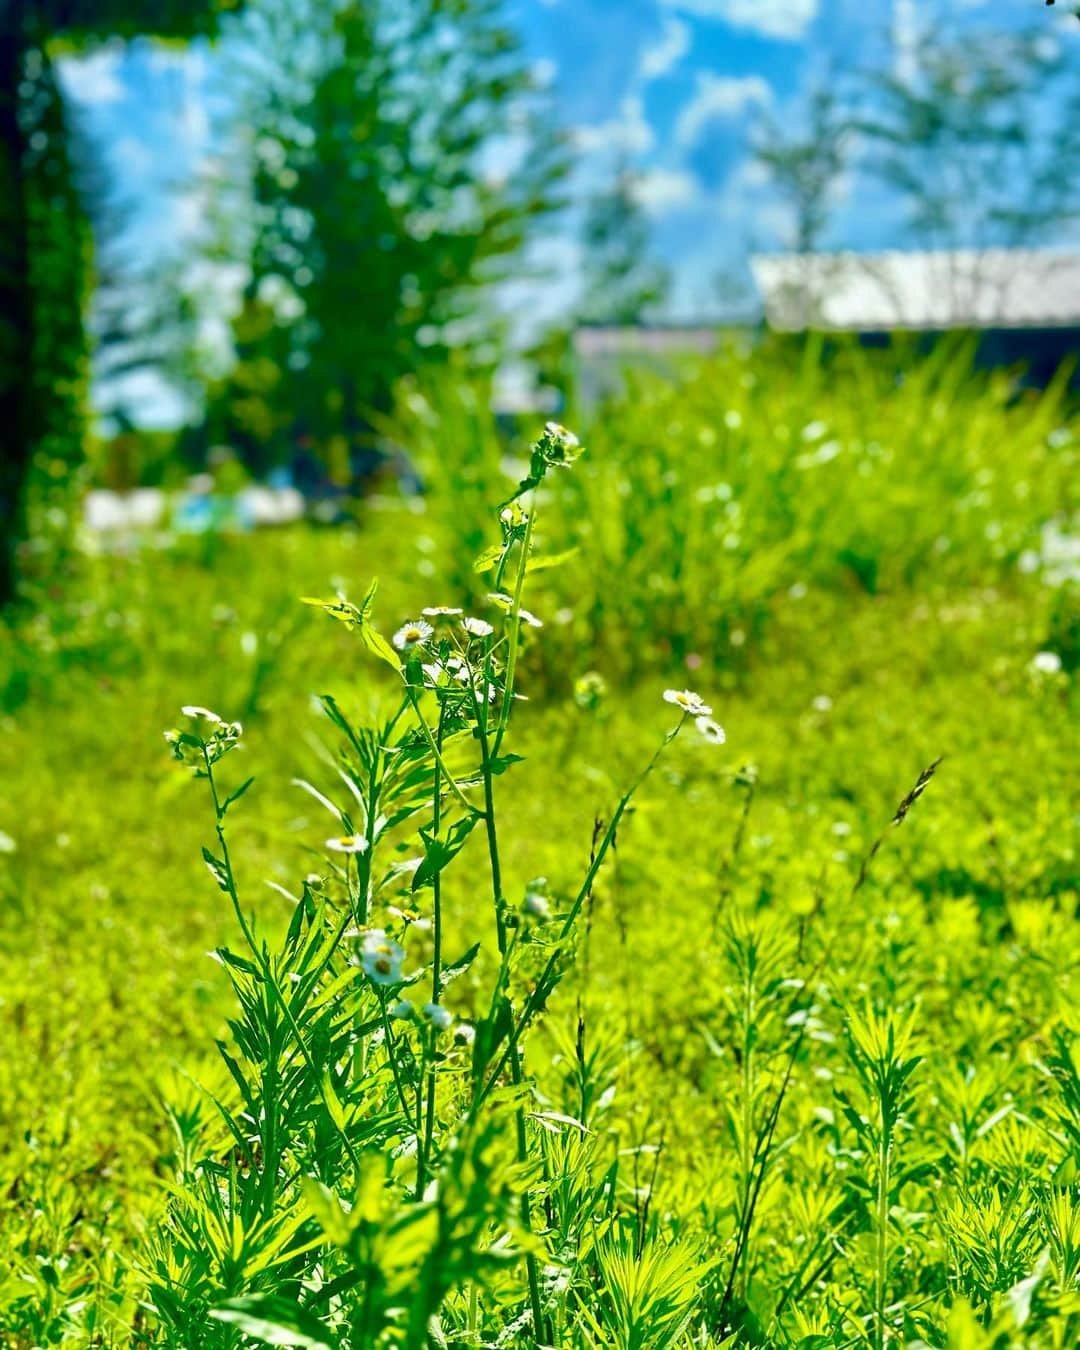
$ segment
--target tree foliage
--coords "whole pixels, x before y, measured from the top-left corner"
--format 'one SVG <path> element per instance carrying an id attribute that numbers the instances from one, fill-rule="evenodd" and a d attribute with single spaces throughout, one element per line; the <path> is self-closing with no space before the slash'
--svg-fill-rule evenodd
<path id="1" fill-rule="evenodd" d="M 87 351 L 83 320 L 89 285 L 89 235 L 72 170 L 69 121 L 55 79 L 51 56 L 58 46 L 69 50 L 117 35 L 128 37 L 144 33 L 179 39 L 212 31 L 222 9 L 236 7 L 234 0 L 7 0 L 0 7 L 0 604 L 14 594 L 16 550 L 27 529 L 27 482 L 41 474 L 48 484 L 61 486 L 81 456 L 86 388 Z M 54 506 L 46 519 L 59 520 Z"/>
<path id="2" fill-rule="evenodd" d="M 586 212 L 583 233 L 585 261 L 584 293 L 579 315 L 584 323 L 624 325 L 639 322 L 644 314 L 660 305 L 668 292 L 669 277 L 665 268 L 649 256 L 650 239 L 648 227 L 636 194 L 636 179 L 629 167 L 623 164 L 618 170 L 610 187 L 593 198 Z"/>
<path id="3" fill-rule="evenodd" d="M 237 189 L 230 173 L 212 194 L 221 215 L 253 221 L 248 235 L 219 244 L 215 256 L 245 262 L 249 275 L 233 325 L 237 362 L 210 413 L 216 432 L 255 453 L 283 455 L 299 441 L 344 472 L 374 413 L 386 412 L 397 378 L 464 347 L 480 365 L 491 362 L 501 321 L 493 303 L 493 286 L 519 268 L 534 226 L 555 207 L 563 163 L 559 140 L 539 127 L 532 79 L 496 0 L 408 0 L 344 4 L 328 14 L 323 6 L 264 0 L 249 12 L 251 34 L 263 40 L 245 44 L 243 83 L 250 201 L 242 212 L 229 211 Z"/>

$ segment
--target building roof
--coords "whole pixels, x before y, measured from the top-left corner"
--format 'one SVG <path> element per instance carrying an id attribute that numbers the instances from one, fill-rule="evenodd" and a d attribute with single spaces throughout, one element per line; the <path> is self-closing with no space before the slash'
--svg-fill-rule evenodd
<path id="1" fill-rule="evenodd" d="M 862 332 L 907 329 L 1080 327 L 1080 253 L 1043 250 L 991 249 L 981 251 L 788 254 L 755 255 L 750 262 L 770 326 L 780 331 L 798 331 L 811 327 Z"/>

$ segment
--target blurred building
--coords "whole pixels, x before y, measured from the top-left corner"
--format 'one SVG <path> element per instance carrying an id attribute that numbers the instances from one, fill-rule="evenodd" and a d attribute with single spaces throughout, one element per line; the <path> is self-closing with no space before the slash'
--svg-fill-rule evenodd
<path id="1" fill-rule="evenodd" d="M 932 335 L 958 330 L 979 332 L 979 361 L 986 365 L 1025 364 L 1030 381 L 1044 384 L 1067 357 L 1080 355 L 1080 252 L 1001 248 L 961 251 L 757 255 L 750 261 L 769 327 L 782 332 L 816 330 L 856 334 L 868 342 L 885 342 L 893 332 L 910 331 Z"/>

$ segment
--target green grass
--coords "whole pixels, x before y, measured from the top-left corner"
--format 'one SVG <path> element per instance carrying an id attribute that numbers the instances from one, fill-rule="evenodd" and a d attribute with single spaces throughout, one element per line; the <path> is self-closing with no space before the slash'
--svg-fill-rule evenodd
<path id="1" fill-rule="evenodd" d="M 242 745 L 216 769 L 230 785 L 257 780 L 227 819 L 236 887 L 276 954 L 288 955 L 288 892 L 318 872 L 334 905 L 347 903 L 323 843 L 334 825 L 294 777 L 343 800 L 333 761 L 341 736 L 312 703 L 330 693 L 357 726 L 387 716 L 396 678 L 348 631 L 297 600 L 381 578 L 374 618 L 386 635 L 428 603 L 482 602 L 491 581 L 471 561 L 497 533 L 490 504 L 511 492 L 493 427 L 444 389 L 426 392 L 438 412 L 424 439 L 415 401 L 399 422 L 430 483 L 423 509 L 389 496 L 364 508 L 356 531 L 305 528 L 87 561 L 47 606 L 9 629 L 0 753 L 0 899 L 0 1332 L 12 1346 L 248 1346 L 241 1329 L 310 1314 L 333 1346 L 532 1344 L 533 1279 L 548 1342 L 561 1345 L 1068 1346 L 1080 1335 L 1080 1046 L 1077 1029 L 1075 597 L 1028 561 L 1049 522 L 1068 527 L 1076 454 L 1060 392 L 1014 399 L 951 352 L 896 370 L 851 353 L 797 367 L 783 352 L 718 358 L 672 385 L 650 380 L 580 428 L 589 450 L 568 473 L 548 472 L 536 520 L 540 556 L 578 550 L 560 567 L 529 575 L 526 602 L 546 628 L 525 631 L 510 748 L 526 760 L 494 778 L 506 915 L 541 875 L 556 916 L 568 912 L 603 824 L 673 722 L 664 686 L 699 688 L 728 732 L 722 748 L 684 729 L 630 803 L 557 967 L 564 976 L 524 1039 L 526 1095 L 497 1092 L 471 1132 L 453 1125 L 470 1100 L 469 1050 L 452 1046 L 437 1075 L 432 1156 L 448 1238 L 432 1245 L 394 1077 L 426 1071 L 422 1053 L 389 1060 L 378 1027 L 340 1088 L 366 1191 L 314 1077 L 280 1177 L 238 1159 L 201 1083 L 234 1115 L 240 1098 L 215 1046 L 244 997 L 279 986 L 207 958 L 220 945 L 245 953 L 232 908 L 201 859 L 215 829 L 205 790 L 160 739 L 187 702 L 243 720 Z M 440 877 L 444 958 L 482 944 L 444 1002 L 480 1029 L 501 988 L 519 1016 L 552 948 L 543 922 L 501 974 L 483 823 Z M 221 1199 L 218 1181 L 249 1205 L 240 1238 L 180 1240 Z M 259 1267 L 262 1219 L 322 1242 L 314 1256 Z M 362 978 L 339 995 L 354 1028 L 378 1006 Z M 289 1173 L 290 1165 L 356 1205 L 362 1229 Z M 899 802 L 938 755 L 945 758 L 900 826 L 888 826 Z M 385 863 L 417 853 L 406 825 L 385 840 Z M 431 961 L 431 934 L 412 931 L 406 969 Z M 353 1271 L 360 1283 L 320 1303 L 318 1283 Z M 575 680 L 597 669 L 606 694 L 574 700 Z M 1060 656 L 1060 673 L 1032 668 L 1040 650 Z M 440 1303 L 440 1331 L 426 1328 L 427 1298 Z"/>

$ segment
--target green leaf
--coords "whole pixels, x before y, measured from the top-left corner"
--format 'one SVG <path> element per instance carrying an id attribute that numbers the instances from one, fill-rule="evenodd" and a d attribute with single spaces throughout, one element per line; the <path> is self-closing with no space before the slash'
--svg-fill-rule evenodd
<path id="1" fill-rule="evenodd" d="M 241 957 L 224 947 L 217 947 L 212 955 L 224 964 L 240 970 L 261 980 L 262 974 L 257 966 L 245 958 Z"/>
<path id="2" fill-rule="evenodd" d="M 505 546 L 502 542 L 488 547 L 476 558 L 473 564 L 474 571 L 481 573 L 489 570 L 498 564 L 503 554 Z"/>
<path id="3" fill-rule="evenodd" d="M 435 877 L 443 870 L 462 848 L 480 816 L 474 814 L 463 818 L 452 825 L 443 836 L 435 838 L 426 830 L 420 830 L 426 846 L 425 856 L 413 876 L 411 888 L 413 892 L 432 883 Z"/>
<path id="4" fill-rule="evenodd" d="M 580 551 L 578 547 L 573 547 L 555 554 L 534 556 L 529 559 L 526 565 L 526 574 L 558 567 L 575 557 Z"/>
<path id="5" fill-rule="evenodd" d="M 361 638 L 370 651 L 388 664 L 396 671 L 401 670 L 401 663 L 391 644 L 364 618 L 361 623 Z"/>
<path id="6" fill-rule="evenodd" d="M 511 753 L 492 757 L 490 761 L 491 772 L 495 775 L 500 775 L 514 763 L 524 762 L 524 758 L 519 755 Z"/>
<path id="7" fill-rule="evenodd" d="M 222 808 L 223 813 L 227 811 L 229 807 L 241 798 L 255 781 L 252 775 L 225 799 Z"/>
<path id="8" fill-rule="evenodd" d="M 204 846 L 202 850 L 202 856 L 208 868 L 221 890 L 228 893 L 229 887 L 228 874 L 224 862 L 216 857 Z"/>
<path id="9" fill-rule="evenodd" d="M 310 597 L 301 597 L 302 603 L 321 609 L 350 628 L 356 627 L 363 622 L 364 614 L 351 603 L 342 599 L 326 600 Z"/>
<path id="10" fill-rule="evenodd" d="M 443 988 L 468 970 L 479 952 L 480 944 L 476 943 L 472 946 L 456 961 L 443 966 L 441 972 L 441 983 Z"/>
<path id="11" fill-rule="evenodd" d="M 304 1308 L 294 1301 L 274 1294 L 253 1294 L 231 1299 L 209 1312 L 211 1317 L 239 1328 L 244 1334 L 271 1346 L 302 1347 L 306 1350 L 333 1350 L 330 1332 Z"/>

